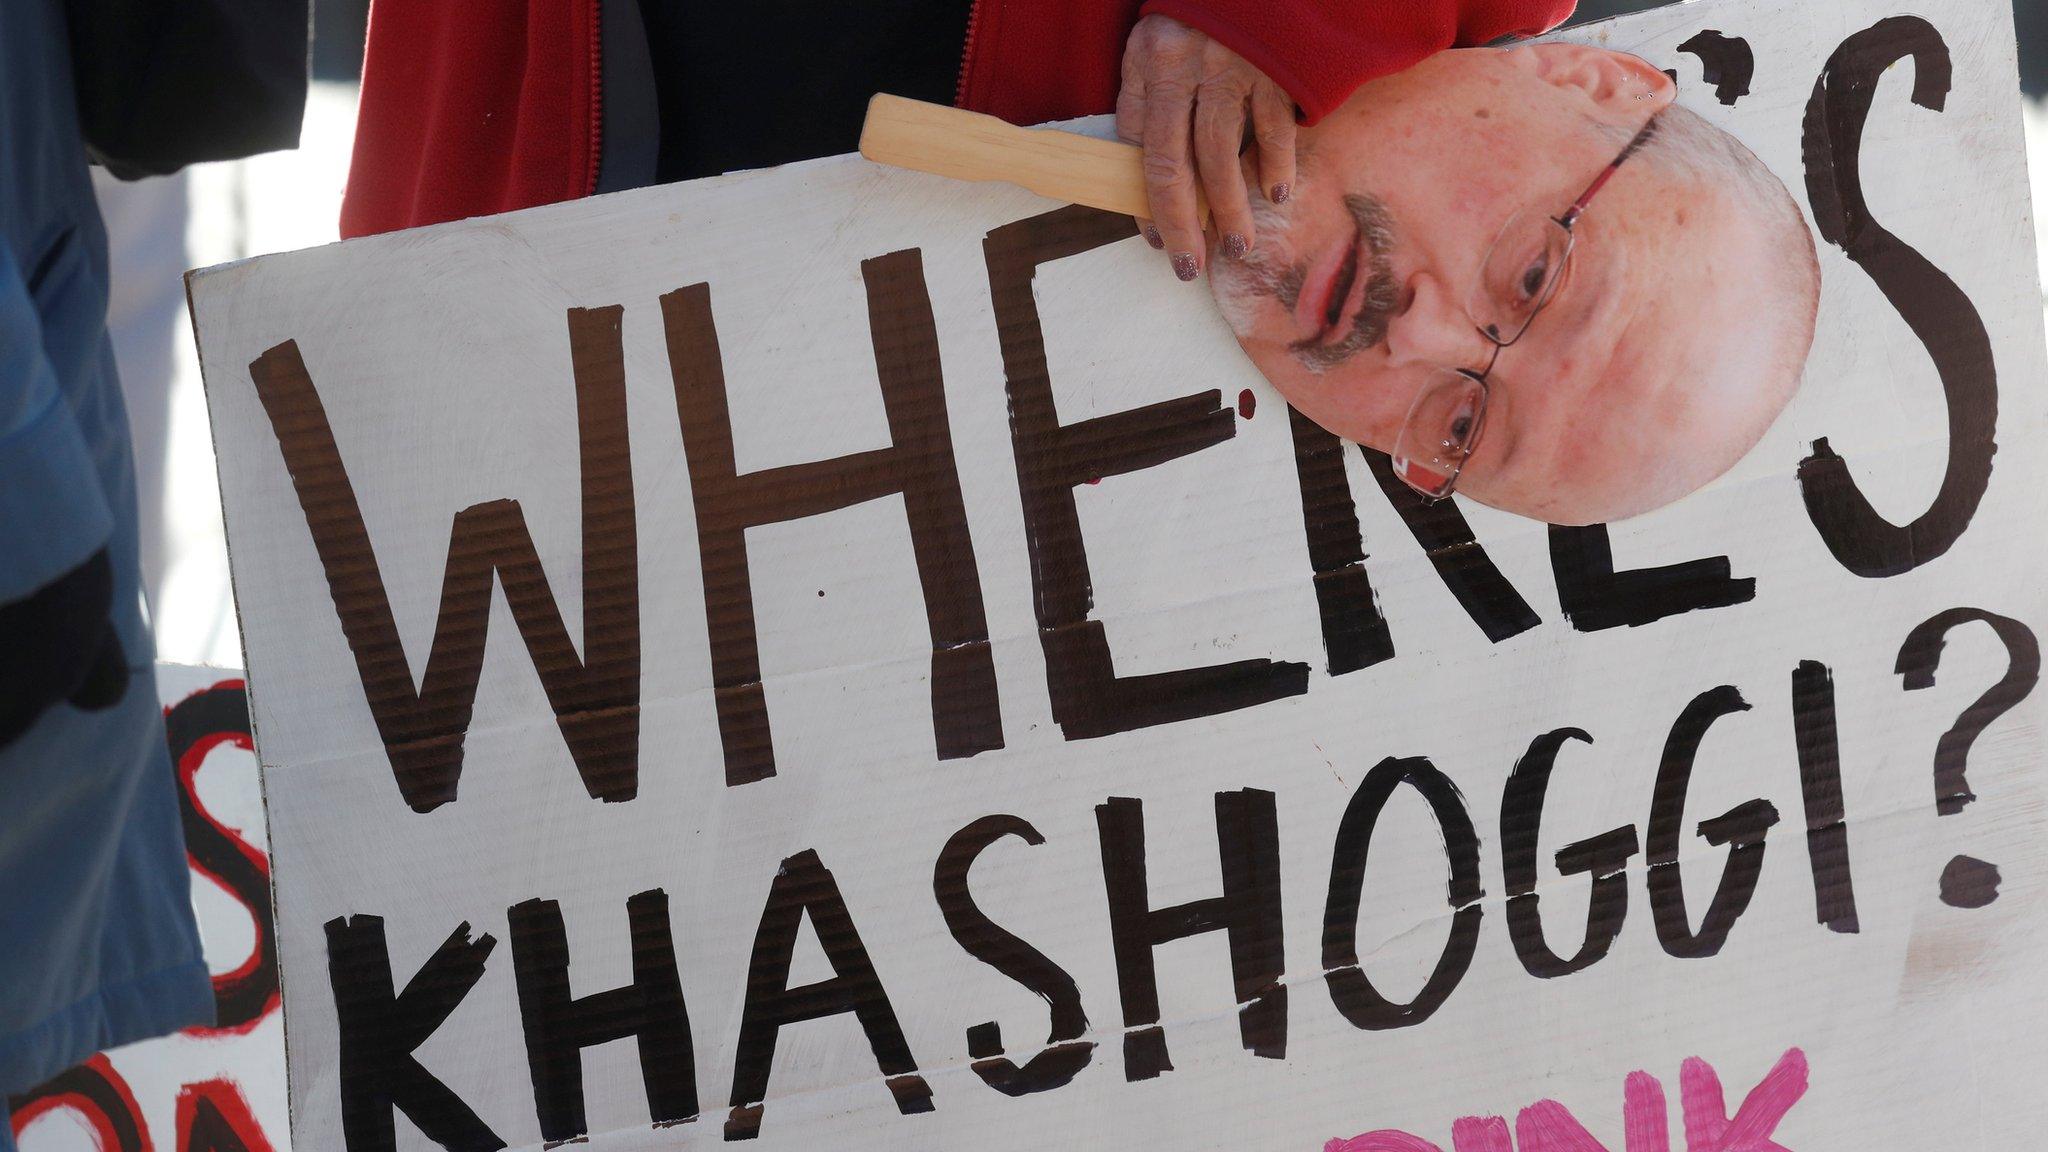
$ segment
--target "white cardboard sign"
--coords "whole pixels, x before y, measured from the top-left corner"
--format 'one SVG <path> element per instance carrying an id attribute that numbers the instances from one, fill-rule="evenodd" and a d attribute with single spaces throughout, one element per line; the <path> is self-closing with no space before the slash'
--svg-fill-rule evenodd
<path id="1" fill-rule="evenodd" d="M 215 268 L 192 279 L 273 839 L 295 1143 L 304 1148 L 532 1148 L 581 1135 L 615 1150 L 721 1144 L 1011 1150 L 1077 1146 L 1506 1152 L 2029 1147 L 2048 1126 L 2040 718 L 2048 403 L 2009 15 L 1981 0 L 1715 0 L 1574 31 L 1677 72 L 1682 102 L 1755 149 L 1814 222 L 1822 274 L 1818 329 L 1801 391 L 1738 466 L 1689 498 L 1611 527 L 1556 529 L 1459 499 L 1424 505 L 1366 454 L 1289 417 L 1208 303 L 1114 217 L 841 158 L 480 219 Z"/>

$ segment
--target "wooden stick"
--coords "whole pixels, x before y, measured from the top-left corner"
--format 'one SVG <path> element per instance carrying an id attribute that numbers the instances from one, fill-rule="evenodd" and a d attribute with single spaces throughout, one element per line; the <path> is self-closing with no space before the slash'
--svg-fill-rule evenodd
<path id="1" fill-rule="evenodd" d="M 971 181 L 1000 181 L 1017 185 L 1042 196 L 1143 218 L 1150 214 L 1142 168 L 1142 150 L 1134 145 L 1051 129 L 1017 127 L 990 115 L 879 93 L 871 98 L 860 141 L 860 154 L 871 161 Z M 1198 198 L 1198 220 L 1206 225 L 1208 209 Z"/>

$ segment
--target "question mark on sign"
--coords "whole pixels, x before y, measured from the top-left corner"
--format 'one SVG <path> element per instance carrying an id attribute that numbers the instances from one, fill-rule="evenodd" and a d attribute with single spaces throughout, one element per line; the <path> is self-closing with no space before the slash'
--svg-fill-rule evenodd
<path id="1" fill-rule="evenodd" d="M 1912 629 L 1901 648 L 1894 668 L 1908 691 L 1933 687 L 1947 633 L 1966 622 L 1980 621 L 1989 625 L 2006 648 L 2009 662 L 2004 676 L 1967 707 L 1938 741 L 1933 764 L 1937 812 L 1943 816 L 1956 814 L 1978 797 L 1969 788 L 1966 772 L 1968 755 L 1975 740 L 1993 721 L 2024 699 L 2038 682 L 2041 662 L 2038 642 L 2031 631 L 2018 621 L 1976 608 L 1958 607 L 1937 614 Z M 1996 865 L 1967 855 L 1956 855 L 1943 870 L 1940 883 L 1942 902 L 1961 908 L 1980 908 L 1997 899 L 2000 875 Z"/>

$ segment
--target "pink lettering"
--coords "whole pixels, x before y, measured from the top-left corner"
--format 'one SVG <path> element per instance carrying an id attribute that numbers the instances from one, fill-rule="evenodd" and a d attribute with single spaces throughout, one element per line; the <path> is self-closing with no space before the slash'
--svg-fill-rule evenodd
<path id="1" fill-rule="evenodd" d="M 1324 1152 L 1441 1152 L 1437 1145 L 1402 1131 L 1389 1129 L 1370 1132 L 1348 1139 L 1333 1139 L 1326 1142 Z"/>
<path id="2" fill-rule="evenodd" d="M 1456 1120 L 1453 1125 L 1453 1139 L 1455 1152 L 1515 1152 L 1506 1120 L 1500 1116 L 1487 1117 L 1466 1117 Z"/>
<path id="3" fill-rule="evenodd" d="M 1646 1072 L 1636 1071 L 1625 1080 L 1624 1116 L 1626 1152 L 1669 1152 L 1669 1130 L 1665 1091 L 1660 1082 Z"/>
<path id="4" fill-rule="evenodd" d="M 1803 1052 L 1796 1048 L 1787 1051 L 1744 1100 L 1733 1120 L 1727 1118 L 1720 1078 L 1708 1063 L 1696 1057 L 1687 1060 L 1681 1068 L 1681 1090 L 1689 1152 L 1789 1152 L 1771 1138 L 1778 1123 L 1803 1095 L 1808 1085 L 1808 1066 Z"/>
<path id="5" fill-rule="evenodd" d="M 1710 1064 L 1694 1056 L 1681 1066 L 1681 1100 L 1687 1152 L 1791 1152 L 1772 1139 L 1777 1126 L 1806 1090 L 1810 1073 L 1804 1052 L 1795 1048 L 1788 1050 L 1748 1094 L 1733 1118 L 1728 1117 L 1721 1080 Z M 1455 1121 L 1452 1128 L 1453 1152 L 1609 1152 L 1603 1144 L 1558 1101 L 1546 1099 L 1524 1108 L 1517 1116 L 1512 1137 L 1505 1118 L 1468 1116 Z M 1624 1089 L 1624 1152 L 1670 1152 L 1668 1106 L 1662 1082 L 1639 1070 L 1626 1078 Z M 1327 1142 L 1323 1152 L 1441 1152 L 1439 1146 L 1404 1131 L 1385 1129 Z"/>

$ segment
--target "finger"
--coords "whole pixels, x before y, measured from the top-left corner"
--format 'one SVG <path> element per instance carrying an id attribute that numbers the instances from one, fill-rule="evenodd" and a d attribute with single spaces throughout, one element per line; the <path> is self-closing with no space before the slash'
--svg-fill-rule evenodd
<path id="1" fill-rule="evenodd" d="M 1144 138 L 1146 84 L 1142 65 L 1137 64 L 1140 54 L 1134 47 L 1125 57 L 1124 75 L 1116 106 L 1115 123 L 1118 137 L 1128 143 L 1141 144 Z M 1137 218 L 1135 222 L 1139 232 L 1154 249 L 1162 249 L 1165 241 L 1149 219 Z"/>
<path id="2" fill-rule="evenodd" d="M 1190 150 L 1193 88 L 1183 82 L 1154 79 L 1148 87 L 1145 115 L 1143 169 L 1154 222 L 1173 263 L 1176 275 L 1186 282 L 1199 277 L 1204 243 L 1197 216 L 1196 173 Z"/>
<path id="3" fill-rule="evenodd" d="M 1247 92 L 1241 88 L 1213 84 L 1202 88 L 1194 119 L 1194 146 L 1202 188 L 1206 195 L 1223 254 L 1230 259 L 1241 259 L 1257 240 L 1240 161 L 1240 148 L 1245 128 Z"/>
<path id="4" fill-rule="evenodd" d="M 1276 204 L 1285 203 L 1291 194 L 1296 176 L 1296 122 L 1292 98 L 1278 85 L 1268 80 L 1262 80 L 1254 86 L 1251 98 L 1251 111 L 1262 188 L 1270 201 Z"/>
<path id="5" fill-rule="evenodd" d="M 1144 140 L 1147 85 L 1142 69 L 1132 65 L 1128 56 L 1115 109 L 1115 125 L 1117 137 L 1128 143 L 1139 144 Z"/>

